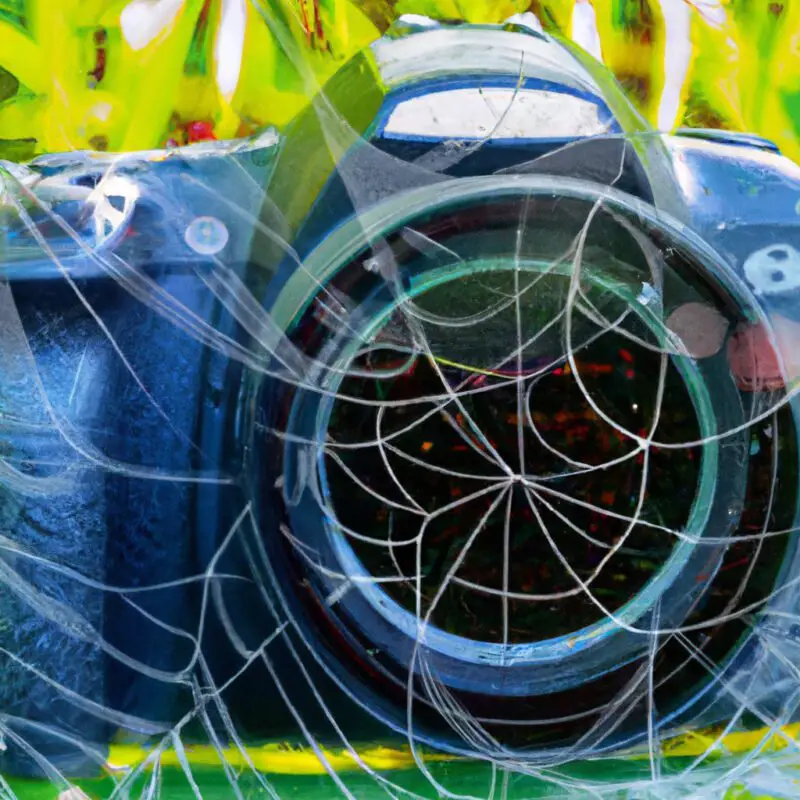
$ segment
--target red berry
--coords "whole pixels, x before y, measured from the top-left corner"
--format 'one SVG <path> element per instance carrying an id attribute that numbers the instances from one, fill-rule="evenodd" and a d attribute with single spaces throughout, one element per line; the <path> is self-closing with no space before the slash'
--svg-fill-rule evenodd
<path id="1" fill-rule="evenodd" d="M 207 121 L 193 121 L 188 124 L 186 129 L 189 143 L 194 143 L 203 141 L 216 140 L 212 123 Z"/>

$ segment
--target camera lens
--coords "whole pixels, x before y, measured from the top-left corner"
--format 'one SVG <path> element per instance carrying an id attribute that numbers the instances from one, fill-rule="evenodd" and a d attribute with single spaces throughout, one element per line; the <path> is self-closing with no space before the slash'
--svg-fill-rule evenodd
<path id="1" fill-rule="evenodd" d="M 363 706 L 394 728 L 460 752 L 483 751 L 475 726 L 500 747 L 522 748 L 532 758 L 579 741 L 589 754 L 634 741 L 648 731 L 648 696 L 656 697 L 660 725 L 675 724 L 688 709 L 718 693 L 718 677 L 755 657 L 747 614 L 768 604 L 795 557 L 794 542 L 778 532 L 791 529 L 797 509 L 797 446 L 792 411 L 778 395 L 742 391 L 730 370 L 725 342 L 743 321 L 760 313 L 745 288 L 732 284 L 704 246 L 631 199 L 584 185 L 557 192 L 547 179 L 539 178 L 497 189 L 492 178 L 453 198 L 441 189 L 398 205 L 399 224 L 383 224 L 379 246 L 363 242 L 374 221 L 367 218 L 316 253 L 286 295 L 293 337 L 309 356 L 309 371 L 301 385 L 288 380 L 281 395 L 284 569 L 275 573 L 313 652 Z"/>

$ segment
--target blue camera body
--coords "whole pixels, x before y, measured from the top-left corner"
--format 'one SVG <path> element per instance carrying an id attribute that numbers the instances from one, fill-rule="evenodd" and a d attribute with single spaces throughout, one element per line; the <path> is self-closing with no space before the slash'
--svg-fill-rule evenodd
<path id="1" fill-rule="evenodd" d="M 401 672 L 414 658 L 389 616 L 353 633 L 327 618 L 335 606 L 354 619 L 362 613 L 326 591 L 341 584 L 313 577 L 307 559 L 328 563 L 314 532 L 327 521 L 305 479 L 289 430 L 312 430 L 323 413 L 321 402 L 303 400 L 327 345 L 314 339 L 334 319 L 367 324 L 373 310 L 392 303 L 362 276 L 412 292 L 419 270 L 383 260 L 396 232 L 425 217 L 425 241 L 437 240 L 438 216 L 424 209 L 445 197 L 460 214 L 458 231 L 494 225 L 493 198 L 591 187 L 597 201 L 628 203 L 635 217 L 655 209 L 671 233 L 716 263 L 706 278 L 764 324 L 800 320 L 800 169 L 762 138 L 712 131 L 688 131 L 669 137 L 647 130 L 604 69 L 565 44 L 526 27 L 456 27 L 403 22 L 372 48 L 346 65 L 286 131 L 236 143 L 113 157 L 75 153 L 2 168 L 3 232 L 0 242 L 0 530 L 3 544 L 0 589 L 4 771 L 34 774 L 94 772 L 113 737 L 196 736 L 298 737 L 303 723 L 316 737 L 339 736 L 331 721 L 344 718 L 362 739 L 395 736 L 408 725 Z M 783 636 L 789 649 L 794 625 L 775 615 L 748 641 L 736 644 L 719 672 L 663 716 L 663 728 L 731 718 L 744 691 L 756 716 L 776 714 L 793 681 L 782 658 L 770 658 L 764 642 Z M 582 668 L 566 662 L 584 657 L 599 682 L 614 671 L 599 657 L 571 648 L 549 654 L 552 686 L 564 695 L 581 685 Z M 484 676 L 480 656 L 448 654 L 439 665 L 451 690 L 474 697 Z M 459 752 L 482 752 L 430 710 L 420 713 L 420 739 Z M 646 739 L 640 714 L 597 737 L 595 752 Z M 530 753 L 569 753 L 579 733 L 558 730 L 550 738 L 524 743 Z M 499 679 L 478 706 L 489 717 L 493 693 L 515 703 L 527 692 Z M 783 555 L 781 577 L 799 574 L 792 548 Z M 788 488 L 785 515 L 795 525 L 796 499 Z M 790 590 L 771 603 L 793 608 Z M 336 283 L 358 261 L 359 277 Z M 795 404 L 785 404 L 792 426 Z"/>

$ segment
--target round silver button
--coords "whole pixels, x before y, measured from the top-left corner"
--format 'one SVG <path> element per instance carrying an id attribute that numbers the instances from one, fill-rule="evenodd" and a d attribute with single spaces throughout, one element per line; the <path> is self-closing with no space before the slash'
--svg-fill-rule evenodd
<path id="1" fill-rule="evenodd" d="M 216 255 L 224 249 L 229 240 L 229 232 L 225 224 L 216 218 L 207 216 L 194 219 L 187 228 L 185 234 L 186 244 L 195 252 L 201 255 Z"/>

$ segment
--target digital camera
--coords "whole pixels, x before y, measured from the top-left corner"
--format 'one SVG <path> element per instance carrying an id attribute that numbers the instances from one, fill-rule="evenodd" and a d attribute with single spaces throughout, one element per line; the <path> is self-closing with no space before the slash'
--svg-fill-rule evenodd
<path id="1" fill-rule="evenodd" d="M 0 533 L 0 692 L 4 773 L 90 775 L 107 766 L 109 743 L 135 740 L 157 749 L 177 741 L 403 742 L 453 753 L 543 767 L 645 743 L 655 734 L 718 722 L 761 728 L 792 719 L 798 697 L 796 608 L 798 476 L 795 391 L 800 305 L 800 170 L 765 139 L 720 131 L 689 130 L 666 136 L 649 128 L 602 64 L 521 19 L 503 26 L 450 25 L 403 17 L 383 38 L 342 67 L 286 129 L 243 140 L 144 153 L 52 155 L 0 168 Z"/>

